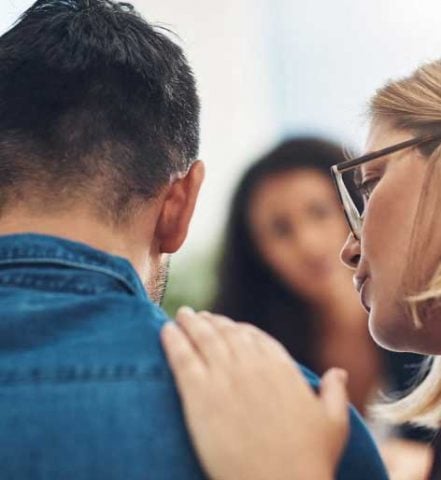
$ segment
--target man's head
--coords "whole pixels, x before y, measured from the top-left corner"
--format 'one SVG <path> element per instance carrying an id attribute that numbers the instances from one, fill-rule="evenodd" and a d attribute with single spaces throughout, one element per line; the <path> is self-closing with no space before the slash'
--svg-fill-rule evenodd
<path id="1" fill-rule="evenodd" d="M 156 276 L 164 253 L 173 253 L 184 240 L 203 173 L 203 166 L 196 161 L 199 139 L 199 101 L 192 72 L 181 50 L 164 32 L 154 28 L 142 19 L 130 5 L 106 0 L 38 0 L 0 40 L 0 222 L 11 217 L 36 218 L 64 218 L 68 212 L 78 212 L 115 233 L 130 232 L 133 248 L 143 245 L 149 260 L 138 253 L 126 252 L 147 284 Z M 66 236 L 75 236 L 65 224 Z"/>

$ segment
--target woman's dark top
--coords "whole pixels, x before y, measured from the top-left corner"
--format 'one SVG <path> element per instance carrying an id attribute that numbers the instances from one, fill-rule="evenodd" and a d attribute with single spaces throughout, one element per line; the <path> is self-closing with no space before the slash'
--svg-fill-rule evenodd
<path id="1" fill-rule="evenodd" d="M 434 463 L 432 467 L 432 470 L 430 475 L 429 480 L 441 480 L 441 437 L 440 433 L 438 433 L 435 439 L 433 444 L 434 452 Z"/>

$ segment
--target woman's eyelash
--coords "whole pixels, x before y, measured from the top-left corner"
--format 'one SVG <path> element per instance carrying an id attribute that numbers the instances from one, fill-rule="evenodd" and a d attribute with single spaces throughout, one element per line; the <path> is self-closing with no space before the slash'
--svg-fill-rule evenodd
<path id="1" fill-rule="evenodd" d="M 377 183 L 378 183 L 379 179 L 377 176 L 376 178 L 372 178 L 364 181 L 359 185 L 359 190 L 363 197 L 368 198 L 372 192 Z"/>

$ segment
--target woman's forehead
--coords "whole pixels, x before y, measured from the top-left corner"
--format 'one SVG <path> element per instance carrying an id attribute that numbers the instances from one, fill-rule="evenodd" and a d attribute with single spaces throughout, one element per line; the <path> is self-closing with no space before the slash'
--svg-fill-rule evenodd
<path id="1" fill-rule="evenodd" d="M 413 133 L 405 129 L 399 129 L 395 128 L 385 121 L 377 121 L 371 123 L 366 143 L 364 148 L 363 155 L 377 151 L 405 141 L 413 137 Z"/>
<path id="2" fill-rule="evenodd" d="M 374 153 L 409 140 L 412 136 L 412 132 L 404 129 L 396 129 L 384 122 L 378 122 L 371 125 L 368 138 L 364 150 L 363 155 Z M 360 165 L 354 172 L 354 181 L 360 180 L 363 177 L 366 170 L 376 170 L 381 168 L 393 158 L 401 157 L 407 153 L 406 149 L 384 155 Z"/>
<path id="3" fill-rule="evenodd" d="M 386 155 L 380 157 L 369 161 L 359 166 L 354 174 L 354 178 L 361 178 L 364 176 L 364 172 L 368 170 L 369 171 L 375 171 L 381 168 L 383 168 L 386 163 L 393 158 L 403 154 L 403 152 L 397 152 L 392 154 Z"/>

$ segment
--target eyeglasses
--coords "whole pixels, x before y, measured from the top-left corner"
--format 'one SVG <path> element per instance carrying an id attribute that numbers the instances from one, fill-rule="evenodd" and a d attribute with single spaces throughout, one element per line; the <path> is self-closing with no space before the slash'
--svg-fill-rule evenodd
<path id="1" fill-rule="evenodd" d="M 380 150 L 364 155 L 360 157 L 337 164 L 331 167 L 331 172 L 338 191 L 346 218 L 352 233 L 356 239 L 360 240 L 361 231 L 365 206 L 366 202 L 361 194 L 361 188 L 357 184 L 357 180 L 353 175 L 359 172 L 358 168 L 363 164 L 370 161 L 411 147 L 418 146 L 438 140 L 441 140 L 441 134 L 420 136 Z"/>

